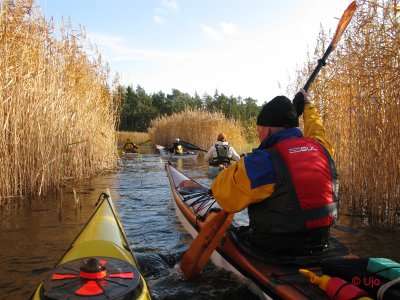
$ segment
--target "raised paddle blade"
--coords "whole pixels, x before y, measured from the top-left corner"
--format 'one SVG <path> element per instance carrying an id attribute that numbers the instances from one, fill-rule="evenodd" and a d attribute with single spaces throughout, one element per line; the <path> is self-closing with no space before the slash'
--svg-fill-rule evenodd
<path id="1" fill-rule="evenodd" d="M 179 142 L 183 145 L 181 146 L 183 146 L 188 149 L 191 150 L 197 150 L 205 152 L 209 152 L 208 151 L 198 147 L 198 146 L 192 144 L 188 142 L 182 141 Z"/>
<path id="2" fill-rule="evenodd" d="M 340 39 L 340 38 L 346 29 L 352 18 L 357 8 L 357 4 L 354 0 L 347 8 L 343 14 L 340 20 L 338 25 L 333 39 L 332 40 L 331 44 L 334 48 L 335 47 Z"/>
<path id="3" fill-rule="evenodd" d="M 199 233 L 188 249 L 180 263 L 180 267 L 186 279 L 189 279 L 199 274 L 209 259 L 212 253 L 218 246 L 226 231 L 230 225 L 234 215 L 233 213 L 228 213 L 224 211 L 219 211 L 221 212 L 215 214 L 215 215 Z"/>
<path id="4" fill-rule="evenodd" d="M 343 14 L 340 20 L 334 36 L 330 44 L 324 54 L 322 58 L 318 60 L 318 64 L 309 78 L 304 87 L 304 90 L 307 91 L 317 75 L 322 68 L 326 64 L 326 60 L 330 54 L 336 47 L 342 35 L 346 29 L 352 18 L 356 10 L 357 6 L 356 1 L 353 1 L 347 8 Z"/>
<path id="5" fill-rule="evenodd" d="M 138 146 L 139 146 L 151 141 L 151 139 L 147 140 L 143 142 L 138 144 Z"/>

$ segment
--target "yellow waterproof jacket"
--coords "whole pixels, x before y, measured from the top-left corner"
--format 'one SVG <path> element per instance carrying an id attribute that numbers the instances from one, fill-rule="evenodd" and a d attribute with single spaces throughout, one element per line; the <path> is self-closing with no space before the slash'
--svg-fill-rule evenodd
<path id="1" fill-rule="evenodd" d="M 182 145 L 178 144 L 177 146 L 176 144 L 175 150 L 175 154 L 182 154 L 184 153 Z"/>

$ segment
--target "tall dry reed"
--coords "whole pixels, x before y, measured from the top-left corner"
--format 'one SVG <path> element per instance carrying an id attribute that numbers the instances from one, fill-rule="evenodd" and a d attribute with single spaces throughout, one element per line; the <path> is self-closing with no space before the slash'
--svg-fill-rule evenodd
<path id="1" fill-rule="evenodd" d="M 230 120 L 225 118 L 224 114 L 217 112 L 210 112 L 199 110 L 186 110 L 180 113 L 177 113 L 167 117 L 160 117 L 152 121 L 149 131 L 153 143 L 171 147 L 176 138 L 188 142 L 206 150 L 217 142 L 217 137 L 220 132 L 226 133 L 230 145 L 234 147 L 239 153 L 249 151 L 249 147 L 243 132 L 243 128 L 239 123 L 234 120 Z"/>
<path id="2" fill-rule="evenodd" d="M 400 73 L 400 18 L 396 16 L 392 1 L 375 0 L 373 1 L 359 1 L 359 8 L 347 31 L 343 37 L 339 47 L 330 57 L 327 64 L 311 87 L 310 91 L 314 97 L 321 112 L 329 135 L 335 145 L 336 152 L 335 157 L 338 167 L 341 183 L 340 194 L 345 212 L 362 216 L 367 224 L 380 225 L 393 228 L 400 226 Z M 299 73 L 297 84 L 304 83 L 315 65 L 317 58 L 321 57 L 330 42 L 328 35 L 322 31 L 319 40 L 319 46 L 305 69 Z"/>
<path id="3" fill-rule="evenodd" d="M 56 39 L 53 24 L 45 21 L 35 7 L 26 7 L 26 1 L 2 1 L 0 15 L 0 127 L 0 157 L 2 168 L 0 175 L 0 198 L 2 202 L 17 196 L 45 193 L 49 189 L 59 186 L 68 179 L 79 179 L 91 176 L 105 169 L 114 167 L 115 159 L 115 134 L 118 106 L 114 101 L 108 85 L 109 71 L 93 49 L 88 48 L 88 42 L 82 30 L 72 30 L 68 25 L 63 25 Z M 85 51 L 93 54 L 88 55 Z"/>

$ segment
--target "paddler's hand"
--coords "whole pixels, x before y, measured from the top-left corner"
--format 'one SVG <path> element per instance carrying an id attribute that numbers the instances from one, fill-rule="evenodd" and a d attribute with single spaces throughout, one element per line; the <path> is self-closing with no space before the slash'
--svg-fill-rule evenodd
<path id="1" fill-rule="evenodd" d="M 303 113 L 304 109 L 304 105 L 308 103 L 312 103 L 312 100 L 310 95 L 302 88 L 301 88 L 292 101 L 298 115 L 299 118 Z"/>
<path id="2" fill-rule="evenodd" d="M 298 92 L 295 96 L 293 100 L 292 101 L 298 116 L 299 117 L 303 114 L 305 101 L 304 99 L 304 95 L 300 92 Z"/>
<path id="3" fill-rule="evenodd" d="M 305 104 L 310 104 L 308 103 L 312 104 L 313 102 L 311 97 L 302 87 L 299 92 L 303 95 Z"/>

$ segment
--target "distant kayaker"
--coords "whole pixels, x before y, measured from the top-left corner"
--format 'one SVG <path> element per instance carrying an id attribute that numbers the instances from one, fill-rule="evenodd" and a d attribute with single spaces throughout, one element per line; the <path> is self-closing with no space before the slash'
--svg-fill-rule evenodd
<path id="1" fill-rule="evenodd" d="M 184 153 L 184 149 L 181 143 L 179 138 L 176 138 L 174 143 L 173 144 L 173 145 L 169 150 L 171 153 L 179 155 L 183 155 Z"/>
<path id="2" fill-rule="evenodd" d="M 139 147 L 130 140 L 130 138 L 127 138 L 127 142 L 124 144 L 123 148 L 124 152 L 131 153 L 136 153 L 140 152 L 138 150 Z"/>
<path id="3" fill-rule="evenodd" d="M 277 96 L 263 106 L 257 118 L 257 132 L 260 142 L 259 147 L 238 162 L 220 173 L 211 185 L 212 193 L 219 204 L 226 212 L 238 212 L 248 207 L 249 226 L 242 227 L 237 232 L 242 243 L 266 253 L 292 254 L 297 255 L 325 249 L 329 243 L 330 226 L 336 221 L 338 205 L 338 179 L 335 166 L 332 159 L 333 148 L 326 136 L 322 120 L 305 89 L 300 89 L 294 100 L 294 105 L 286 96 Z M 298 127 L 298 118 L 303 112 L 304 135 Z"/>
<path id="4" fill-rule="evenodd" d="M 217 138 L 217 143 L 210 148 L 204 157 L 204 161 L 209 162 L 209 165 L 216 166 L 228 164 L 232 161 L 237 161 L 241 158 L 234 149 L 234 148 L 229 145 L 226 135 L 224 133 L 220 133 Z"/>

